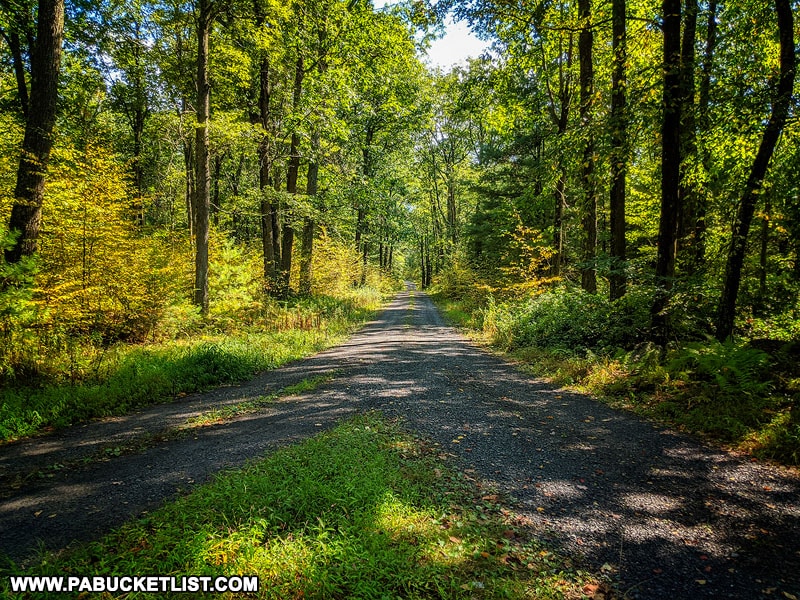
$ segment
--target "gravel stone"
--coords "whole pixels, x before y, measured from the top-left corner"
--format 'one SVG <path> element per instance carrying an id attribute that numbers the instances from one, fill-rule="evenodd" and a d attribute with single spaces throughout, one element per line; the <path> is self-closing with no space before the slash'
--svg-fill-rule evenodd
<path id="1" fill-rule="evenodd" d="M 360 411 L 378 409 L 440 445 L 443 454 L 511 499 L 515 509 L 533 522 L 542 538 L 589 569 L 612 579 L 622 598 L 668 600 L 683 598 L 800 598 L 800 479 L 794 471 L 754 462 L 599 403 L 588 396 L 565 390 L 517 371 L 516 367 L 480 349 L 445 324 L 428 297 L 409 285 L 380 316 L 345 343 L 313 357 L 261 375 L 247 383 L 190 396 L 168 404 L 0 447 L 0 551 L 22 566 L 33 561 L 37 548 L 62 549 L 75 542 L 90 540 L 213 477 L 219 471 L 239 466 L 279 447 L 305 439 Z M 312 392 L 279 400 L 260 411 L 196 430 L 178 440 L 156 436 L 209 409 L 268 394 L 309 377 L 336 371 L 336 377 Z M 149 434 L 146 450 L 114 456 L 114 448 L 130 445 Z"/>

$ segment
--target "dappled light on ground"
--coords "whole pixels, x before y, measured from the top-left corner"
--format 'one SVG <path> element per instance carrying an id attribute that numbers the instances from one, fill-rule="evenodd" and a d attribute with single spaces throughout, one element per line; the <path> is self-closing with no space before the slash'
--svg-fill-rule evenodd
<path id="1" fill-rule="evenodd" d="M 211 396 L 186 401 L 194 413 L 269 393 L 309 377 L 336 371 L 336 377 L 308 394 L 280 399 L 256 413 L 194 430 L 191 436 L 156 445 L 126 459 L 123 473 L 115 465 L 124 463 L 113 457 L 73 476 L 72 505 L 57 509 L 50 507 L 59 477 L 26 500 L 25 511 L 0 507 L 10 528 L 3 551 L 19 553 L 36 538 L 67 541 L 66 536 L 88 539 L 104 528 L 85 515 L 83 507 L 112 502 L 119 507 L 131 501 L 130 510 L 117 513 L 116 522 L 158 503 L 162 498 L 206 480 L 211 473 L 324 430 L 343 417 L 375 408 L 433 439 L 439 455 L 472 470 L 477 484 L 490 484 L 513 496 L 533 528 L 563 551 L 584 558 L 586 564 L 611 576 L 631 598 L 748 598 L 766 588 L 797 595 L 800 591 L 798 480 L 788 472 L 748 462 L 737 456 L 708 448 L 687 437 L 615 411 L 584 396 L 559 389 L 525 375 L 471 345 L 443 323 L 425 295 L 407 290 L 377 319 L 343 345 L 264 376 L 244 386 L 224 389 Z M 58 515 L 50 520 L 32 517 L 33 508 Z M 188 418 L 177 404 L 170 423 Z M 129 494 L 133 486 L 146 490 L 145 497 Z"/>

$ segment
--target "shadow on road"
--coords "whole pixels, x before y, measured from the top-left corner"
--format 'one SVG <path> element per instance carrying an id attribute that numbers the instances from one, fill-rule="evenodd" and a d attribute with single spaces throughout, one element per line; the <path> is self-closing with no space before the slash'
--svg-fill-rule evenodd
<path id="1" fill-rule="evenodd" d="M 373 322 L 343 345 L 260 377 L 244 385 L 186 399 L 183 403 L 150 409 L 105 425 L 98 424 L 0 451 L 0 461 L 54 463 L 83 443 L 104 447 L 132 428 L 179 423 L 208 407 L 241 401 L 320 373 L 337 372 L 337 377 L 309 395 L 284 399 L 258 413 L 194 431 L 182 439 L 155 444 L 141 452 L 47 473 L 50 477 L 28 483 L 0 503 L 1 550 L 19 561 L 42 541 L 51 549 L 94 537 L 227 468 L 235 467 L 265 452 L 312 435 L 357 412 L 373 409 L 398 417 L 439 444 L 441 452 L 514 498 L 514 503 L 537 531 L 569 554 L 582 556 L 588 567 L 614 577 L 629 598 L 749 598 L 786 593 L 800 597 L 800 512 L 797 477 L 787 472 L 706 447 L 690 437 L 667 431 L 574 393 L 534 380 L 473 346 L 444 324 L 425 294 L 407 289 Z"/>

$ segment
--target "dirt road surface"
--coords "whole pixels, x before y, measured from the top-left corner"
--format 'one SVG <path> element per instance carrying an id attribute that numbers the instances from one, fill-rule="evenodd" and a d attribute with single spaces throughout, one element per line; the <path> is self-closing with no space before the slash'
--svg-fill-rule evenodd
<path id="1" fill-rule="evenodd" d="M 221 469 L 232 468 L 273 449 L 308 437 L 357 412 L 378 409 L 436 442 L 458 464 L 508 496 L 555 547 L 580 559 L 585 567 L 612 577 L 623 597 L 662 600 L 686 598 L 800 598 L 800 480 L 790 472 L 705 446 L 697 441 L 531 377 L 473 345 L 443 321 L 427 296 L 409 286 L 380 316 L 343 345 L 260 376 L 247 383 L 192 396 L 130 415 L 75 427 L 53 435 L 0 447 L 0 552 L 24 566 L 38 548 L 59 549 L 72 543 L 96 538 L 116 526 L 209 479 Z M 320 374 L 336 375 L 313 392 L 276 401 L 261 411 L 175 437 L 169 432 L 203 411 L 276 392 L 286 386 Z"/>

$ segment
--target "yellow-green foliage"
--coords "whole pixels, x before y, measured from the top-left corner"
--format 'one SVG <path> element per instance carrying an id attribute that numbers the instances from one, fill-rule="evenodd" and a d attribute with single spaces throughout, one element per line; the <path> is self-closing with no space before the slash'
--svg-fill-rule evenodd
<path id="1" fill-rule="evenodd" d="M 95 334 L 105 338 L 141 338 L 153 328 L 165 305 L 188 280 L 175 265 L 189 262 L 174 259 L 187 253 L 182 243 L 167 239 L 141 236 L 137 231 L 129 200 L 132 196 L 126 174 L 117 160 L 103 149 L 90 147 L 83 151 L 61 148 L 56 151 L 47 184 L 40 244 L 40 272 L 36 280 L 36 299 L 45 325 L 59 325 L 72 333 Z"/>
<path id="2" fill-rule="evenodd" d="M 238 244 L 222 235 L 212 232 L 210 250 L 209 283 L 210 305 L 210 317 L 216 327 L 222 330 L 227 330 L 256 323 L 262 312 L 265 299 L 263 273 L 263 259 L 258 248 Z"/>
<path id="3" fill-rule="evenodd" d="M 313 259 L 313 271 L 312 292 L 317 293 L 322 293 L 330 295 L 337 295 L 345 293 L 360 281 L 361 266 L 358 252 L 352 244 L 339 243 L 331 238 L 323 228 L 321 235 L 315 242 L 315 249 Z"/>
<path id="4" fill-rule="evenodd" d="M 0 113 L 0 218 L 3 224 L 7 223 L 11 205 L 12 195 L 15 186 L 18 160 L 19 144 L 22 138 L 22 129 L 16 119 L 7 113 Z"/>
<path id="5" fill-rule="evenodd" d="M 542 232 L 523 224 L 521 218 L 517 215 L 518 223 L 515 231 L 510 233 L 511 240 L 510 250 L 514 255 L 508 257 L 509 266 L 501 269 L 506 276 L 507 281 L 503 282 L 503 294 L 515 297 L 529 293 L 539 293 L 555 283 L 561 278 L 550 277 L 550 264 L 556 257 L 556 253 L 549 245 Z"/>

